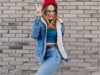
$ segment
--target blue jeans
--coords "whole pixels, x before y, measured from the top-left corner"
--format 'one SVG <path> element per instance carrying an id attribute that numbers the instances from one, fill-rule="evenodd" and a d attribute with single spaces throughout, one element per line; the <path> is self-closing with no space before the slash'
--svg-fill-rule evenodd
<path id="1" fill-rule="evenodd" d="M 35 75 L 51 75 L 57 70 L 60 68 L 62 60 L 61 56 L 57 47 L 52 47 L 54 48 L 48 48 L 46 51 L 45 57 L 44 58 L 44 62 L 41 62 L 41 65 L 39 69 L 36 73 Z"/>

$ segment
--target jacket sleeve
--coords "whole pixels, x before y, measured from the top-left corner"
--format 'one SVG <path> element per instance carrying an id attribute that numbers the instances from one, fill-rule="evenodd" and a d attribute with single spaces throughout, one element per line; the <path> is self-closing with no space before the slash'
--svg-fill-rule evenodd
<path id="1" fill-rule="evenodd" d="M 36 16 L 33 22 L 32 28 L 31 37 L 34 39 L 38 39 L 40 34 L 40 28 L 41 22 L 40 17 Z"/>

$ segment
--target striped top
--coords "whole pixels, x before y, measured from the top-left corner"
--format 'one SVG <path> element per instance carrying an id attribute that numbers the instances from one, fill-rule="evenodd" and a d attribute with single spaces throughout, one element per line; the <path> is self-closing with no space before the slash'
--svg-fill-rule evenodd
<path id="1" fill-rule="evenodd" d="M 47 42 L 52 43 L 56 43 L 57 41 L 57 30 L 55 29 L 48 29 L 47 32 Z"/>

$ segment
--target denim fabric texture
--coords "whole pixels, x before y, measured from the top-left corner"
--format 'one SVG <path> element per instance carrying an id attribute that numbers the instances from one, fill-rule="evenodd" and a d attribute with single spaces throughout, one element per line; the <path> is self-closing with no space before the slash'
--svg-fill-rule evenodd
<path id="1" fill-rule="evenodd" d="M 53 75 L 53 73 L 57 71 L 59 69 L 60 69 L 61 64 L 62 60 L 60 53 L 57 47 L 53 47 L 53 48 L 46 49 L 46 53 L 44 57 L 44 61 L 42 61 L 40 67 L 36 73 L 35 75 Z"/>
<path id="2" fill-rule="evenodd" d="M 31 34 L 32 38 L 36 40 L 36 50 L 35 55 L 37 59 L 41 61 L 42 60 L 43 60 L 45 54 L 46 44 L 46 35 L 47 37 L 46 32 L 46 27 L 44 23 L 42 22 L 40 17 L 36 16 L 34 21 L 33 22 L 32 33 Z M 65 30 L 63 22 L 61 23 L 62 27 L 61 29 L 62 33 L 62 37 L 64 37 L 64 30 Z M 63 39 L 62 38 L 62 40 L 63 40 Z"/>

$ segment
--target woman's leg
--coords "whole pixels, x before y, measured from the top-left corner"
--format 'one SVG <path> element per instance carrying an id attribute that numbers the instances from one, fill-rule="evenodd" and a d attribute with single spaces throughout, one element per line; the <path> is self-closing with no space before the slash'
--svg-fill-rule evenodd
<path id="1" fill-rule="evenodd" d="M 56 50 L 59 50 L 55 47 L 53 48 L 48 49 L 48 51 L 46 53 L 44 65 L 43 63 L 37 72 L 36 75 L 52 75 L 54 71 L 55 72 L 58 68 L 59 70 L 61 63 L 62 60 L 60 55 L 58 51 Z"/>

